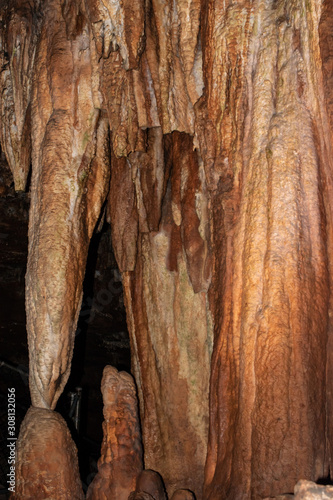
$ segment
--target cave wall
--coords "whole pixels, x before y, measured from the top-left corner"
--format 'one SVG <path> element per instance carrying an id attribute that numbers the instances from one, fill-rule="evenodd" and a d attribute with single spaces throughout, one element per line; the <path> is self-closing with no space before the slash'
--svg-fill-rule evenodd
<path id="1" fill-rule="evenodd" d="M 238 0 L 112 1 L 14 0 L 1 4 L 1 140 L 18 190 L 25 188 L 31 160 L 31 200 L 26 300 L 32 406 L 53 410 L 68 378 L 90 237 L 101 216 L 110 222 L 115 256 L 122 275 L 131 345 L 132 367 L 139 395 L 145 467 L 161 472 L 170 495 L 176 488 L 187 488 L 206 499 L 263 498 L 291 491 L 300 478 L 315 480 L 332 472 L 332 331 L 331 327 L 332 231 L 332 61 L 331 36 L 333 17 L 330 1 L 300 0 Z"/>

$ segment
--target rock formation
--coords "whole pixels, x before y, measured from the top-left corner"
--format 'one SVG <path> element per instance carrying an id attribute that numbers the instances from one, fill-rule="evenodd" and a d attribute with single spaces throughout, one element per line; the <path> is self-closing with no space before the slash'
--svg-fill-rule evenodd
<path id="1" fill-rule="evenodd" d="M 101 500 L 111 498 L 122 500 L 127 500 L 131 492 L 135 490 L 137 478 L 142 470 L 142 457 L 141 438 L 135 385 L 131 375 L 125 372 L 120 372 L 108 365 L 104 370 L 101 386 L 104 406 L 103 412 L 104 416 L 103 431 L 104 436 L 101 451 L 101 456 L 98 462 L 98 472 L 88 489 L 86 499 Z"/>
<path id="2" fill-rule="evenodd" d="M 173 495 L 171 500 L 195 500 L 195 498 L 192 492 L 188 491 L 190 490 L 178 489 L 180 490 L 176 490 Z"/>
<path id="3" fill-rule="evenodd" d="M 220 284 L 225 280 L 225 288 L 221 298 L 223 306 L 215 310 L 215 338 L 211 369 L 210 434 L 205 483 L 205 498 L 260 498 L 276 494 L 278 484 L 281 491 L 290 491 L 300 477 L 315 478 L 328 476 L 329 458 L 326 439 L 326 368 L 330 305 L 329 278 L 331 239 L 331 138 L 320 69 L 320 46 L 318 32 L 320 13 L 318 2 L 256 2 L 253 12 L 247 4 L 240 10 L 234 12 L 225 26 L 228 58 L 234 57 L 233 71 L 239 75 L 236 80 L 230 76 L 229 103 L 224 103 L 225 114 L 232 115 L 232 144 L 226 148 L 225 165 L 232 165 L 233 177 L 231 189 L 220 197 L 225 208 L 224 236 L 216 235 L 219 243 L 225 241 L 220 251 L 222 267 L 215 272 L 212 290 L 222 293 Z M 240 28 L 251 34 L 246 50 L 239 32 Z M 226 134 L 222 119 L 221 140 L 225 143 L 229 120 L 226 116 Z M 218 20 L 216 15 L 207 19 L 207 29 Z M 232 12 L 232 7 L 224 15 L 225 20 Z"/>
<path id="4" fill-rule="evenodd" d="M 64 419 L 57 413 L 50 410 L 30 407 L 21 426 L 17 449 L 17 461 L 15 493 L 10 498 L 19 500 L 31 498 L 38 500 L 43 500 L 48 498 L 56 500 L 84 500 L 79 474 L 76 448 Z"/>
<path id="5" fill-rule="evenodd" d="M 157 472 L 150 470 L 143 470 L 137 478 L 135 492 L 132 493 L 132 496 L 129 497 L 129 500 L 139 500 L 140 495 L 148 495 L 152 498 L 156 500 L 167 500 L 164 485 L 161 476 Z"/>
<path id="6" fill-rule="evenodd" d="M 330 0 L 162 0 L 78 0 L 12 0 L 1 3 L 1 145 L 7 156 L 18 189 L 24 188 L 28 174 L 31 142 L 31 202 L 26 300 L 30 363 L 30 387 L 33 407 L 54 409 L 68 377 L 90 238 L 100 216 L 110 222 L 115 253 L 123 280 L 134 373 L 139 395 L 145 466 L 161 473 L 170 496 L 182 487 L 207 500 L 274 497 L 282 491 L 290 491 L 300 478 L 315 480 L 332 472 L 333 423 L 332 244 L 332 175 L 333 99 L 332 44 L 333 11 Z"/>
<path id="7" fill-rule="evenodd" d="M 296 485 L 294 489 L 295 500 L 313 500 L 328 499 L 333 498 L 333 486 L 326 486 L 318 485 L 310 481 L 300 480 Z"/>

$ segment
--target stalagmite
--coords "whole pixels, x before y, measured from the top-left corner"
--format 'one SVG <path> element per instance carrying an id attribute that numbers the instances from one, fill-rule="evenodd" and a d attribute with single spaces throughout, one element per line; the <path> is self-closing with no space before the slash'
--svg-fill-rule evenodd
<path id="1" fill-rule="evenodd" d="M 133 500 L 137 500 L 142 493 L 149 495 L 156 500 L 165 500 L 167 499 L 162 479 L 160 475 L 154 471 L 150 470 L 143 470 L 137 479 L 136 488 L 133 496 Z M 131 496 L 129 500 L 132 500 Z"/>
<path id="2" fill-rule="evenodd" d="M 34 408 L 30 407 L 27 413 L 21 427 L 17 450 L 17 461 L 15 493 L 11 494 L 11 499 L 16 500 L 30 499 L 41 500 L 49 499 L 60 500 L 83 500 L 84 496 L 81 485 L 79 474 L 76 448 L 64 419 L 57 413 L 51 410 Z"/>
<path id="3" fill-rule="evenodd" d="M 192 492 L 188 491 L 190 490 L 179 489 L 178 491 L 177 489 L 173 495 L 171 500 L 195 500 L 195 498 Z"/>
<path id="4" fill-rule="evenodd" d="M 87 499 L 96 500 L 105 500 L 109 498 L 120 500 L 127 500 L 131 492 L 135 490 L 136 481 L 142 469 L 142 454 L 141 439 L 135 383 L 131 375 L 125 372 L 120 372 L 108 365 L 104 370 L 101 387 L 104 406 L 103 440 L 100 458 L 98 462 L 98 472 L 90 486 L 87 493 Z"/>

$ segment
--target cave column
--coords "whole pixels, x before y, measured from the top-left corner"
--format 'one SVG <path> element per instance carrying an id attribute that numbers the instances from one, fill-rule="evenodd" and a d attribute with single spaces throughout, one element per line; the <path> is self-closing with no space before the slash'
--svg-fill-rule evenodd
<path id="1" fill-rule="evenodd" d="M 281 2 L 254 2 L 250 17 L 245 4 L 226 11 L 226 41 L 222 47 L 234 61 L 239 77 L 237 85 L 230 77 L 229 95 L 234 92 L 236 106 L 230 100 L 223 114 L 232 114 L 232 129 L 228 128 L 228 119 L 223 117 L 221 129 L 221 153 L 231 134 L 231 150 L 234 154 L 232 190 L 220 197 L 224 205 L 236 199 L 233 222 L 231 226 L 228 210 L 224 214 L 226 235 L 232 235 L 232 243 L 225 253 L 225 268 L 229 279 L 223 298 L 225 317 L 215 321 L 215 340 L 212 359 L 210 394 L 210 431 L 204 497 L 209 499 L 266 498 L 293 491 L 294 484 L 302 477 L 314 480 L 328 476 L 328 459 L 326 435 L 326 371 L 328 318 L 330 297 L 328 264 L 332 226 L 329 203 L 321 180 L 330 178 L 330 162 L 316 132 L 319 128 L 323 141 L 327 134 L 322 127 L 323 109 L 320 100 L 321 85 L 315 75 L 320 71 L 318 56 L 318 29 L 319 14 L 316 2 Z M 246 36 L 233 37 L 236 27 L 243 17 Z M 213 30 L 215 18 L 208 13 L 207 30 Z M 208 63 L 214 59 L 210 45 L 205 50 Z M 237 101 L 241 103 L 246 116 L 237 113 Z M 218 238 L 219 225 L 215 223 L 214 238 Z M 233 17 L 238 7 L 239 17 Z"/>

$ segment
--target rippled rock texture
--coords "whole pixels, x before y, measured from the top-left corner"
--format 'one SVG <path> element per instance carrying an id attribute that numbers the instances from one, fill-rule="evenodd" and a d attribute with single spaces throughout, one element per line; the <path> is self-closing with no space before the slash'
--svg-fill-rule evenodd
<path id="1" fill-rule="evenodd" d="M 142 454 L 141 437 L 135 384 L 131 375 L 125 372 L 118 372 L 116 368 L 108 366 L 104 369 L 101 387 L 104 405 L 103 440 L 101 451 L 101 456 L 98 462 L 98 472 L 88 490 L 86 499 L 101 500 L 112 498 L 123 500 L 127 500 L 131 492 L 135 490 L 137 478 L 142 470 Z"/>
<path id="2" fill-rule="evenodd" d="M 198 499 L 259 499 L 290 491 L 301 477 L 313 481 L 332 472 L 333 423 L 332 242 L 333 77 L 332 54 L 333 11 L 330 0 L 137 0 L 77 0 L 13 0 L 1 3 L 0 138 L 18 189 L 24 189 L 31 161 L 31 200 L 26 300 L 30 363 L 30 387 L 33 406 L 53 410 L 69 375 L 89 242 L 97 223 L 105 217 L 111 225 L 114 252 L 122 275 L 131 345 L 132 369 L 139 396 L 145 467 L 161 473 L 170 498 L 176 489 L 192 490 Z"/>
<path id="3" fill-rule="evenodd" d="M 15 493 L 10 498 L 19 500 L 31 498 L 38 500 L 43 500 L 48 498 L 56 500 L 82 500 L 84 497 L 79 476 L 76 446 L 73 441 L 64 419 L 57 413 L 50 410 L 30 407 L 22 424 L 17 449 L 17 461 Z"/>

